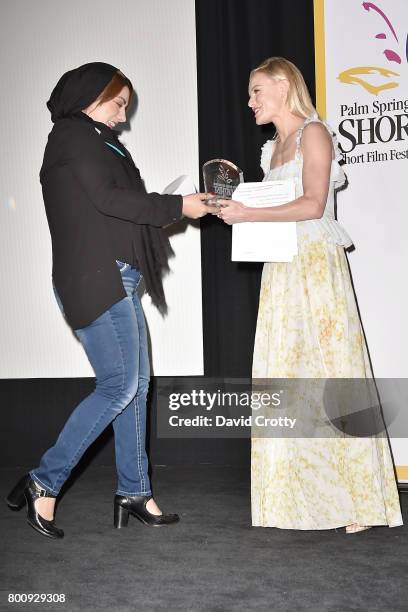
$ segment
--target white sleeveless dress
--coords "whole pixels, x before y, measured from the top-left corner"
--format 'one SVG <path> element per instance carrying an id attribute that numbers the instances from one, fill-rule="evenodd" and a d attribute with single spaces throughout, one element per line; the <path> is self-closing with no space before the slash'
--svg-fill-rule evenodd
<path id="1" fill-rule="evenodd" d="M 330 127 L 324 124 L 332 137 L 335 156 L 332 163 L 329 194 L 322 219 L 297 222 L 298 254 L 291 263 L 265 263 L 263 269 L 253 362 L 253 379 L 271 379 L 372 378 L 371 370 L 344 249 L 352 244 L 350 237 L 334 218 L 334 192 L 347 181 L 339 162 L 341 153 Z M 329 529 L 356 523 L 363 525 L 403 525 L 389 444 L 385 433 L 369 437 L 299 438 L 256 438 L 253 433 L 251 459 L 251 497 L 253 526 L 267 526 L 288 529 Z M 264 180 L 294 178 L 297 198 L 303 194 L 302 177 L 303 160 L 300 145 L 303 129 L 311 121 L 321 121 L 313 115 L 298 132 L 296 159 L 270 170 L 274 141 L 267 141 L 262 150 L 261 165 L 265 174 Z"/>

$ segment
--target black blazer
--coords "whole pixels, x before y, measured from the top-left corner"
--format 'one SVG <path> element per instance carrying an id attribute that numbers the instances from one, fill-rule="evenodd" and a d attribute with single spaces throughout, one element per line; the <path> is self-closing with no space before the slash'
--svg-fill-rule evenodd
<path id="1" fill-rule="evenodd" d="M 88 325 L 116 302 L 126 296 L 115 259 L 119 259 L 139 267 L 145 279 L 147 289 L 158 306 L 163 299 L 161 273 L 166 266 L 170 248 L 161 228 L 180 219 L 182 212 L 182 197 L 155 193 L 146 193 L 140 174 L 127 150 L 115 138 L 109 137 L 110 129 L 90 119 L 82 113 L 83 117 L 64 118 L 56 122 L 49 136 L 40 175 L 46 212 L 52 240 L 53 264 L 53 280 L 62 303 L 67 320 L 74 330 Z M 109 141 L 119 148 L 123 155 L 108 145 Z"/>

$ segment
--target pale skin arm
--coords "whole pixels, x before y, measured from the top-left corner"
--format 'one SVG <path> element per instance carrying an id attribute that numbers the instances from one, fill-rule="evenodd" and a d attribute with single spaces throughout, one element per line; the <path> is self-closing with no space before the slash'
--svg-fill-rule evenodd
<path id="1" fill-rule="evenodd" d="M 321 218 L 324 212 L 327 199 L 333 151 L 332 141 L 325 127 L 317 123 L 310 123 L 304 129 L 301 144 L 303 156 L 303 185 L 304 195 L 286 204 L 273 207 L 258 208 L 246 207 L 242 203 L 231 200 L 222 200 L 218 202 L 222 207 L 218 215 L 225 223 L 230 224 L 242 222 L 271 221 L 301 221 Z"/>

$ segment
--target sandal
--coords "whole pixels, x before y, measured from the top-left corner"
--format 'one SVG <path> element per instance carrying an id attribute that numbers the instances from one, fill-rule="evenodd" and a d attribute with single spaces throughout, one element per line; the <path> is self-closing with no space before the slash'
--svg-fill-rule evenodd
<path id="1" fill-rule="evenodd" d="M 354 524 L 348 525 L 345 528 L 346 533 L 349 534 L 358 533 L 358 532 L 366 530 L 371 529 L 371 526 L 366 526 L 355 523 Z"/>

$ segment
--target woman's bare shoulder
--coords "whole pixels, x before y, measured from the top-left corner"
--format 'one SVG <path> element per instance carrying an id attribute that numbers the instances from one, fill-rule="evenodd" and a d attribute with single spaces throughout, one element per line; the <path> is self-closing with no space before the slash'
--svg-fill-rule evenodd
<path id="1" fill-rule="evenodd" d="M 318 121 L 308 122 L 303 129 L 302 140 L 305 144 L 310 143 L 308 142 L 317 144 L 320 142 L 331 142 L 331 137 L 326 126 L 322 122 Z"/>

